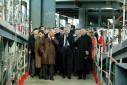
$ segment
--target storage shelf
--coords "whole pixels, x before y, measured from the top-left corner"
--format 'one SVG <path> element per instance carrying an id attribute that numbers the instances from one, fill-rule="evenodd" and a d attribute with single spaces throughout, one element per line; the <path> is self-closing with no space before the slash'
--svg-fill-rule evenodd
<path id="1" fill-rule="evenodd" d="M 13 40 L 20 43 L 26 43 L 28 39 L 26 36 L 19 32 L 12 26 L 7 22 L 1 19 L 0 20 L 0 35 L 12 40 Z"/>

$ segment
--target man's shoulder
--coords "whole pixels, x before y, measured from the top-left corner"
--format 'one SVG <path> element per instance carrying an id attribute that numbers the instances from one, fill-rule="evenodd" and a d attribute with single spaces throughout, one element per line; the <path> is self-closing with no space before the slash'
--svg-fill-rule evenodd
<path id="1" fill-rule="evenodd" d="M 30 34 L 32 35 L 29 35 L 29 39 L 33 39 L 34 38 L 34 34 Z"/>

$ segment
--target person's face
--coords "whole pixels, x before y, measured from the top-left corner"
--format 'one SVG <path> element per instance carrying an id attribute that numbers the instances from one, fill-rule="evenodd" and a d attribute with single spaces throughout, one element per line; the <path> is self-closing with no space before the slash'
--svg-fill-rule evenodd
<path id="1" fill-rule="evenodd" d="M 45 30 L 45 28 L 43 27 L 41 27 L 41 30 Z"/>
<path id="2" fill-rule="evenodd" d="M 63 33 L 63 30 L 60 29 L 60 33 L 64 34 Z"/>
<path id="3" fill-rule="evenodd" d="M 101 36 L 101 31 L 99 31 L 99 32 Z"/>
<path id="4" fill-rule="evenodd" d="M 55 32 L 58 33 L 60 32 L 59 28 L 55 28 Z"/>
<path id="5" fill-rule="evenodd" d="M 67 28 L 64 29 L 64 34 L 68 35 L 67 34 L 69 33 L 69 29 Z"/>
<path id="6" fill-rule="evenodd" d="M 91 36 L 91 33 L 89 32 L 87 32 L 87 35 Z"/>
<path id="7" fill-rule="evenodd" d="M 77 35 L 79 31 L 77 29 L 75 32 L 76 36 Z"/>
<path id="8" fill-rule="evenodd" d="M 45 34 L 49 33 L 49 30 L 47 29 L 45 29 L 44 33 L 45 31 Z"/>
<path id="9" fill-rule="evenodd" d="M 111 36 L 111 33 L 109 33 L 108 36 Z"/>
<path id="10" fill-rule="evenodd" d="M 49 33 L 49 35 L 53 37 L 53 35 L 54 37 L 56 33 L 55 30 L 51 30 Z"/>
<path id="11" fill-rule="evenodd" d="M 35 30 L 34 33 L 34 34 L 35 39 L 38 35 L 38 30 Z"/>
<path id="12" fill-rule="evenodd" d="M 82 31 L 80 29 L 78 32 L 78 35 L 82 36 L 80 35 L 82 35 Z"/>
<path id="13" fill-rule="evenodd" d="M 94 32 L 94 29 L 92 29 L 92 32 Z"/>
<path id="14" fill-rule="evenodd" d="M 85 29 L 81 29 L 81 34 L 84 35 L 86 34 L 86 30 Z"/>
<path id="15" fill-rule="evenodd" d="M 54 30 L 52 30 L 52 35 L 53 37 L 56 33 L 56 31 Z"/>
<path id="16" fill-rule="evenodd" d="M 38 35 L 40 36 L 38 37 L 43 37 L 45 35 L 41 32 L 40 31 Z"/>
<path id="17" fill-rule="evenodd" d="M 66 27 L 66 28 L 71 29 L 71 24 L 67 24 Z"/>

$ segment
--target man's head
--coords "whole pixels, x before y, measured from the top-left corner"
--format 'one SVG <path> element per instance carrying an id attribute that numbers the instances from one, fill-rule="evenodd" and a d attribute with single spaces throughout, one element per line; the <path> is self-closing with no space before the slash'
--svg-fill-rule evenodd
<path id="1" fill-rule="evenodd" d="M 103 31 L 102 30 L 99 31 L 101 36 L 102 34 L 103 36 Z"/>
<path id="2" fill-rule="evenodd" d="M 32 30 L 33 34 L 35 30 L 38 30 L 38 28 L 35 28 Z"/>
<path id="3" fill-rule="evenodd" d="M 109 31 L 108 36 L 111 36 L 111 32 L 110 33 Z"/>
<path id="4" fill-rule="evenodd" d="M 43 30 L 39 30 L 38 35 L 38 36 L 43 37 L 45 34 Z"/>
<path id="5" fill-rule="evenodd" d="M 54 29 L 50 29 L 49 31 L 49 35 L 52 37 L 54 37 L 56 33 Z"/>
<path id="6" fill-rule="evenodd" d="M 71 24 L 69 22 L 67 25 L 66 23 L 66 29 L 67 27 L 70 31 L 71 27 Z"/>
<path id="7" fill-rule="evenodd" d="M 96 28 L 93 28 L 93 31 L 96 32 L 97 31 Z"/>
<path id="8" fill-rule="evenodd" d="M 39 29 L 39 30 L 43 30 L 44 31 L 45 30 L 44 26 L 40 26 Z"/>
<path id="9" fill-rule="evenodd" d="M 64 28 L 64 33 L 66 36 L 69 32 L 69 29 L 68 28 Z"/>
<path id="10" fill-rule="evenodd" d="M 86 29 L 82 28 L 84 29 L 81 29 L 81 34 L 84 35 L 86 34 Z"/>
<path id="11" fill-rule="evenodd" d="M 34 30 L 33 34 L 34 32 L 34 34 L 35 39 L 38 35 L 38 30 Z"/>
<path id="12" fill-rule="evenodd" d="M 60 29 L 58 28 L 54 28 L 55 32 L 58 33 L 60 32 Z"/>

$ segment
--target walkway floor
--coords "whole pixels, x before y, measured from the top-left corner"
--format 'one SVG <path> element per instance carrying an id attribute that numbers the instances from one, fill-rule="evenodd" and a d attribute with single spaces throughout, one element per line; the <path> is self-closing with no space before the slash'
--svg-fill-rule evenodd
<path id="1" fill-rule="evenodd" d="M 39 77 L 35 77 L 31 78 L 33 77 L 29 77 L 27 78 L 29 79 L 25 80 L 25 84 L 23 85 L 97 85 L 95 82 L 95 81 L 92 74 L 88 74 L 90 75 L 87 75 L 87 79 L 85 80 L 77 80 L 77 77 L 72 77 L 72 79 L 68 79 L 66 78 L 64 79 L 60 76 L 55 76 L 54 79 L 56 80 L 53 81 L 49 80 L 45 80 L 41 79 L 41 80 L 37 78 Z"/>

